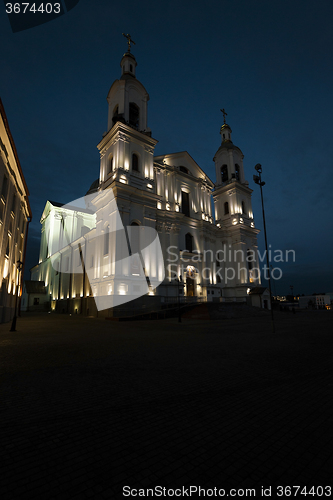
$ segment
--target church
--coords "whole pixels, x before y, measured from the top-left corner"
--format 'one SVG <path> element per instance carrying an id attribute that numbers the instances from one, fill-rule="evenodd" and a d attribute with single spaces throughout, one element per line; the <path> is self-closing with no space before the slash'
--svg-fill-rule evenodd
<path id="1" fill-rule="evenodd" d="M 232 142 L 232 130 L 225 120 L 220 129 L 221 142 L 214 156 L 216 179 L 212 181 L 187 151 L 154 156 L 154 150 L 157 143 L 147 122 L 148 92 L 136 76 L 137 62 L 131 50 L 131 40 L 128 35 L 128 49 L 120 61 L 121 77 L 113 82 L 107 96 L 108 110 L 108 129 L 97 146 L 100 154 L 99 178 L 93 182 L 85 197 L 65 205 L 48 200 L 41 218 L 41 241 L 39 263 L 31 269 L 31 280 L 43 283 L 46 292 L 43 296 L 53 310 L 90 315 L 99 311 L 108 317 L 116 313 L 112 310 L 158 309 L 165 303 L 179 301 L 198 301 L 245 302 L 250 291 L 261 284 L 257 248 L 257 236 L 251 204 L 252 191 L 245 177 L 242 151 Z"/>

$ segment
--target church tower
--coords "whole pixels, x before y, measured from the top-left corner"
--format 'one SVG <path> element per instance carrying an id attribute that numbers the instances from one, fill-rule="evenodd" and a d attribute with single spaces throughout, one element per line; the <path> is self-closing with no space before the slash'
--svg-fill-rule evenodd
<path id="1" fill-rule="evenodd" d="M 120 79 L 114 81 L 107 95 L 108 109 L 108 128 L 101 141 L 97 146 L 100 152 L 101 161 L 100 166 L 100 176 L 99 183 L 101 188 L 105 189 L 115 180 L 124 184 L 152 192 L 154 187 L 153 156 L 155 146 L 158 142 L 151 137 L 151 131 L 147 125 L 147 107 L 149 96 L 145 88 L 136 78 L 137 61 L 131 51 L 131 44 L 135 42 L 127 34 L 128 50 L 123 56 L 120 63 L 121 71 Z"/>
<path id="2" fill-rule="evenodd" d="M 220 129 L 221 139 L 221 144 L 214 157 L 216 172 L 216 184 L 213 196 L 214 200 L 216 225 L 225 231 L 224 247 L 228 247 L 229 266 L 235 269 L 235 278 L 228 283 L 233 289 L 232 295 L 244 295 L 247 288 L 260 283 L 260 279 L 258 267 L 257 238 L 258 231 L 255 227 L 253 216 L 251 198 L 252 191 L 249 187 L 249 183 L 245 178 L 243 162 L 244 155 L 240 149 L 233 144 L 231 136 L 232 132 L 231 128 L 225 121 L 225 111 L 221 110 L 224 115 L 224 122 Z"/>

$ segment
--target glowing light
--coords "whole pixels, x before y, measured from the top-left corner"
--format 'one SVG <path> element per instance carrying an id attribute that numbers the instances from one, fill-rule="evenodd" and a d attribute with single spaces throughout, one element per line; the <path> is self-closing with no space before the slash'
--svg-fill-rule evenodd
<path id="1" fill-rule="evenodd" d="M 232 221 L 233 225 L 235 225 L 237 224 L 237 219 L 233 219 L 233 223 Z"/>
<path id="2" fill-rule="evenodd" d="M 247 294 L 249 294 L 251 290 L 251 288 L 247 288 Z"/>
<path id="3" fill-rule="evenodd" d="M 147 188 L 152 189 L 153 188 L 152 184 L 147 184 Z"/>
<path id="4" fill-rule="evenodd" d="M 176 212 L 179 212 L 179 206 L 177 202 L 176 207 Z"/>
<path id="5" fill-rule="evenodd" d="M 170 211 L 170 205 L 168 204 L 166 204 L 166 210 Z"/>
<path id="6" fill-rule="evenodd" d="M 161 209 L 162 207 L 162 206 L 161 202 L 157 202 L 157 209 Z"/>
<path id="7" fill-rule="evenodd" d="M 202 219 L 205 220 L 205 215 L 206 214 L 202 213 Z"/>
<path id="8" fill-rule="evenodd" d="M 251 222 L 251 227 L 254 228 L 255 226 L 254 222 Z"/>
<path id="9" fill-rule="evenodd" d="M 243 223 L 244 222 L 242 217 L 241 219 L 240 217 L 240 223 Z"/>
<path id="10" fill-rule="evenodd" d="M 218 228 L 221 228 L 221 224 L 219 222 L 217 225 Z"/>
<path id="11" fill-rule="evenodd" d="M 128 286 L 125 284 L 121 284 L 120 286 L 119 284 L 118 291 L 119 295 L 126 295 L 128 290 Z"/>
<path id="12" fill-rule="evenodd" d="M 122 175 L 122 177 L 121 175 L 119 181 L 124 184 L 128 183 L 127 182 L 127 181 L 126 177 Z"/>

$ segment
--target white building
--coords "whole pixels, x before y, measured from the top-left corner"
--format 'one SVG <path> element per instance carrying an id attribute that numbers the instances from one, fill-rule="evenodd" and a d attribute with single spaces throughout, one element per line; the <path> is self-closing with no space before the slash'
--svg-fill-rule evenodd
<path id="1" fill-rule="evenodd" d="M 326 294 L 324 295 L 299 296 L 299 308 L 304 309 L 326 309 L 331 304 L 331 300 L 330 295 Z"/>
<path id="2" fill-rule="evenodd" d="M 180 295 L 205 300 L 246 301 L 247 289 L 260 284 L 257 250 L 257 230 L 254 223 L 251 201 L 252 192 L 245 178 L 242 152 L 231 140 L 231 128 L 225 122 L 221 128 L 221 144 L 214 157 L 216 172 L 215 184 L 187 152 L 183 152 L 154 156 L 155 141 L 147 122 L 147 107 L 149 96 L 145 88 L 136 78 L 136 60 L 128 50 L 121 60 L 121 77 L 112 84 L 107 97 L 108 107 L 108 130 L 98 145 L 100 156 L 100 174 L 87 193 L 99 195 L 100 200 L 106 199 L 112 189 L 114 201 L 98 201 L 96 211 L 60 204 L 48 201 L 42 216 L 42 237 L 39 263 L 31 271 L 32 280 L 44 281 L 51 306 L 61 311 L 75 311 L 87 314 L 95 312 L 93 296 L 100 293 L 124 294 L 132 292 L 128 279 L 141 273 L 132 268 L 122 269 L 122 282 L 117 279 L 117 264 L 126 250 L 126 240 L 122 241 L 116 216 L 118 209 L 122 226 L 147 226 L 157 230 L 163 252 L 164 266 L 151 255 L 144 268 L 148 284 L 154 280 L 162 283 L 139 301 L 127 303 L 126 308 L 155 307 Z M 65 234 L 70 235 L 70 245 L 61 245 Z M 104 214 L 114 214 L 106 225 Z"/>
<path id="3" fill-rule="evenodd" d="M 13 138 L 11 134 L 2 101 L 0 100 L 0 211 L 0 270 L 1 278 L 0 301 L 0 323 L 9 321 L 13 318 L 16 299 L 16 294 L 20 295 L 20 268 L 24 263 L 27 229 L 28 222 L 31 218 L 31 211 L 28 198 L 29 194 L 20 164 Z"/>

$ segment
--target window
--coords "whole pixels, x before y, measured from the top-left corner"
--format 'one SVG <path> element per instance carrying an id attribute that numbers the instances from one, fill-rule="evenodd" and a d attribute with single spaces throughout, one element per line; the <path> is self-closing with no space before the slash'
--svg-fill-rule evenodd
<path id="1" fill-rule="evenodd" d="M 238 164 L 235 164 L 235 177 L 237 181 L 240 181 L 240 168 Z"/>
<path id="2" fill-rule="evenodd" d="M 245 202 L 243 200 L 242 202 L 242 214 L 246 214 L 245 206 Z"/>
<path id="3" fill-rule="evenodd" d="M 131 63 L 130 66 L 130 72 L 133 72 L 133 67 Z"/>
<path id="4" fill-rule="evenodd" d="M 226 202 L 224 204 L 224 215 L 230 214 L 229 213 L 229 204 L 230 203 Z"/>
<path id="5" fill-rule="evenodd" d="M 113 170 L 113 158 L 112 154 L 110 154 L 108 159 L 107 172 L 108 176 Z"/>
<path id="6" fill-rule="evenodd" d="M 189 193 L 185 192 L 186 191 L 181 191 L 182 202 L 181 200 L 181 202 L 182 212 L 185 216 L 190 217 L 190 208 L 189 197 Z"/>
<path id="7" fill-rule="evenodd" d="M 39 305 L 39 297 L 34 297 L 34 301 L 33 305 Z"/>
<path id="8" fill-rule="evenodd" d="M 185 242 L 186 250 L 191 253 L 193 253 L 193 236 L 189 233 L 188 232 L 185 236 Z"/>
<path id="9" fill-rule="evenodd" d="M 133 102 L 129 103 L 129 124 L 137 129 L 138 129 L 139 125 L 139 118 L 140 110 L 138 106 L 134 103 Z"/>
<path id="10" fill-rule="evenodd" d="M 246 259 L 248 263 L 248 269 L 251 270 L 253 269 L 254 255 L 254 251 L 249 249 L 247 251 L 247 257 Z"/>
<path id="11" fill-rule="evenodd" d="M 223 165 L 221 168 L 221 182 L 227 182 L 228 180 L 228 169 L 227 165 Z"/>
<path id="12" fill-rule="evenodd" d="M 8 178 L 4 175 L 2 187 L 1 195 L 6 201 L 7 196 L 8 186 Z"/>
<path id="13" fill-rule="evenodd" d="M 187 174 L 189 173 L 189 170 L 185 167 L 183 166 L 179 166 L 179 171 L 180 171 Z"/>
<path id="14" fill-rule="evenodd" d="M 107 255 L 109 252 L 109 227 L 108 224 L 105 228 L 104 233 L 104 255 Z"/>
<path id="15" fill-rule="evenodd" d="M 6 250 L 5 255 L 8 259 L 9 258 L 9 254 L 10 250 L 9 245 L 9 238 L 8 236 Z"/>
<path id="16" fill-rule="evenodd" d="M 132 171 L 140 172 L 139 171 L 139 159 L 138 155 L 134 153 L 133 155 L 132 153 Z"/>

